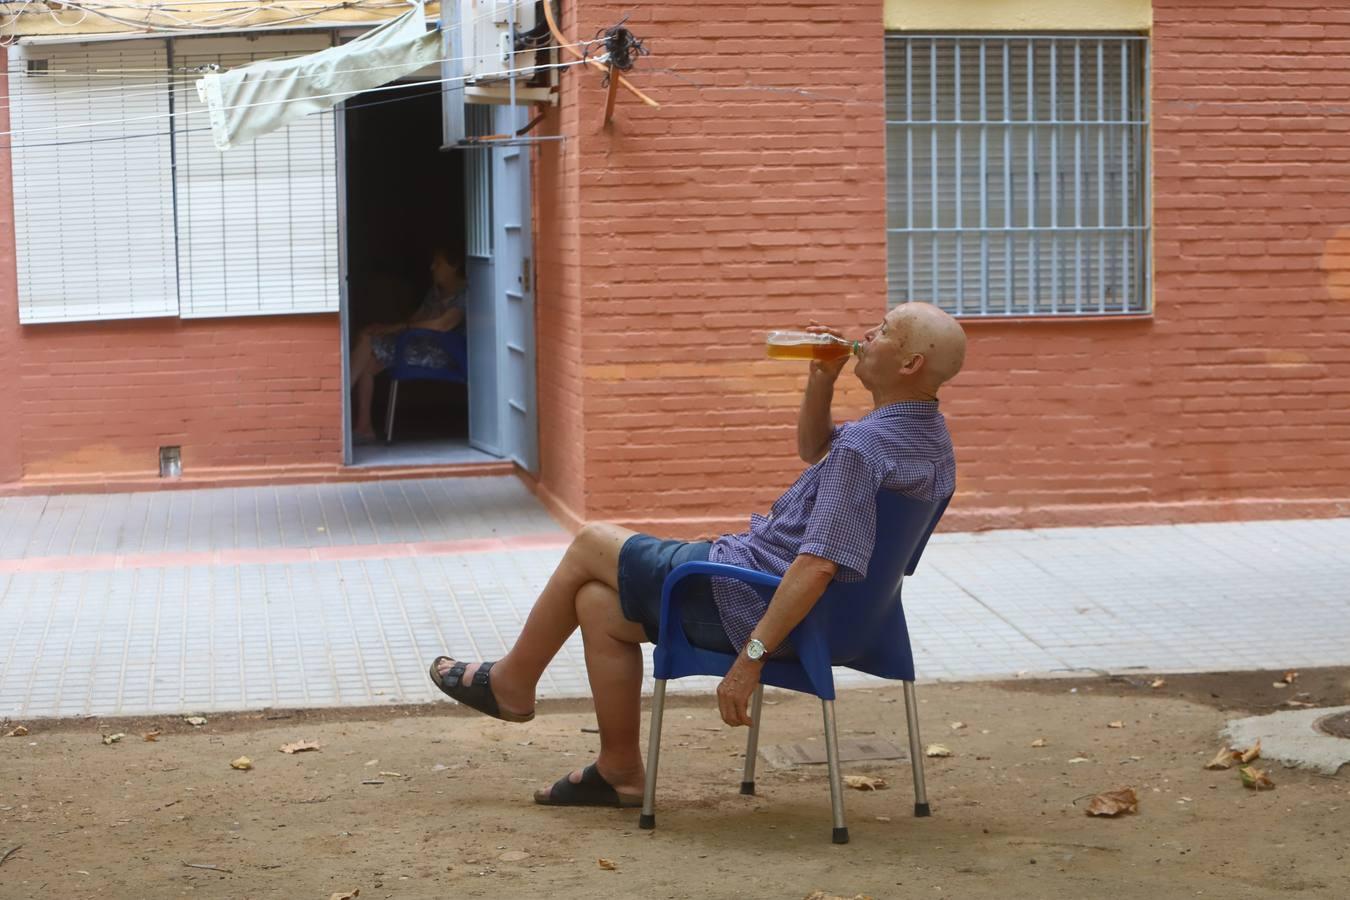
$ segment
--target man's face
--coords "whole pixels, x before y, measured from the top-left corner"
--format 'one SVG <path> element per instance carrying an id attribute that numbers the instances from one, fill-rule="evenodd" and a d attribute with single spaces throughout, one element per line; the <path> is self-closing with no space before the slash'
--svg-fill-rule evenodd
<path id="1" fill-rule="evenodd" d="M 890 311 L 883 321 L 865 334 L 860 358 L 855 368 L 855 375 L 869 388 L 883 384 L 898 377 L 907 363 L 912 361 L 914 354 L 910 353 L 907 346 L 909 337 L 904 308 L 898 307 Z"/>

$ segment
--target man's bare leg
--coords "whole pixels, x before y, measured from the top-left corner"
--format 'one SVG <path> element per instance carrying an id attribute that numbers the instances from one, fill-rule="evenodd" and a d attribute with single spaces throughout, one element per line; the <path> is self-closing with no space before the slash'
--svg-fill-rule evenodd
<path id="1" fill-rule="evenodd" d="M 534 710 L 536 686 L 546 667 L 581 622 L 579 608 L 583 599 L 595 599 L 580 596 L 587 585 L 596 583 L 615 592 L 611 598 L 615 614 L 622 618 L 618 603 L 618 556 L 623 545 L 635 532 L 609 524 L 586 525 L 576 536 L 533 607 L 514 646 L 491 670 L 490 687 L 501 710 L 524 715 Z M 460 684 L 470 685 L 479 664 L 468 665 L 460 680 Z M 442 661 L 439 674 L 446 676 L 453 662 Z M 588 645 L 587 658 L 590 670 L 590 650 Z"/>

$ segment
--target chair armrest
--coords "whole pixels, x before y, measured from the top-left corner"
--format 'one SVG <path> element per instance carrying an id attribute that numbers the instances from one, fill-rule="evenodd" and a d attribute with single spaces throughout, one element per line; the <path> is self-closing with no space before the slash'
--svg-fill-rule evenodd
<path id="1" fill-rule="evenodd" d="M 672 641 L 682 646 L 689 646 L 687 637 L 684 631 L 682 619 L 678 614 L 679 595 L 673 590 L 678 583 L 687 577 L 699 575 L 735 579 L 759 588 L 776 589 L 781 582 L 781 578 L 754 570 L 726 564 L 707 562 L 689 562 L 677 566 L 663 582 L 659 629 L 662 642 Z"/>

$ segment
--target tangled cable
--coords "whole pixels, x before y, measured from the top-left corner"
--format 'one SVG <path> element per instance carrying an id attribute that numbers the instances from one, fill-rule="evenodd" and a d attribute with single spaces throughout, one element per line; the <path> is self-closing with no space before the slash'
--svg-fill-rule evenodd
<path id="1" fill-rule="evenodd" d="M 604 62 L 618 71 L 627 72 L 632 70 L 638 57 L 649 55 L 650 51 L 641 39 L 637 38 L 625 25 L 629 17 L 626 16 L 613 26 L 597 30 L 595 40 L 589 43 L 593 45 L 603 45 L 605 49 L 605 57 Z M 603 83 L 607 86 L 609 77 L 607 73 Z"/>

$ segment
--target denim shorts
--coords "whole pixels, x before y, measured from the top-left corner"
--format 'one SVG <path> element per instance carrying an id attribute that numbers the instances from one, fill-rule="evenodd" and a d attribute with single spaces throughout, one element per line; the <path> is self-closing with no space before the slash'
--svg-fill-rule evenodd
<path id="1" fill-rule="evenodd" d="M 675 567 L 686 562 L 707 560 L 712 543 L 665 540 L 638 533 L 627 540 L 621 549 L 618 568 L 619 598 L 624 617 L 643 626 L 649 641 L 658 644 L 662 587 L 666 577 Z M 682 581 L 678 589 L 683 596 L 680 611 L 685 633 L 694 647 L 735 654 L 735 649 L 726 635 L 712 593 L 710 578 L 693 576 Z"/>

